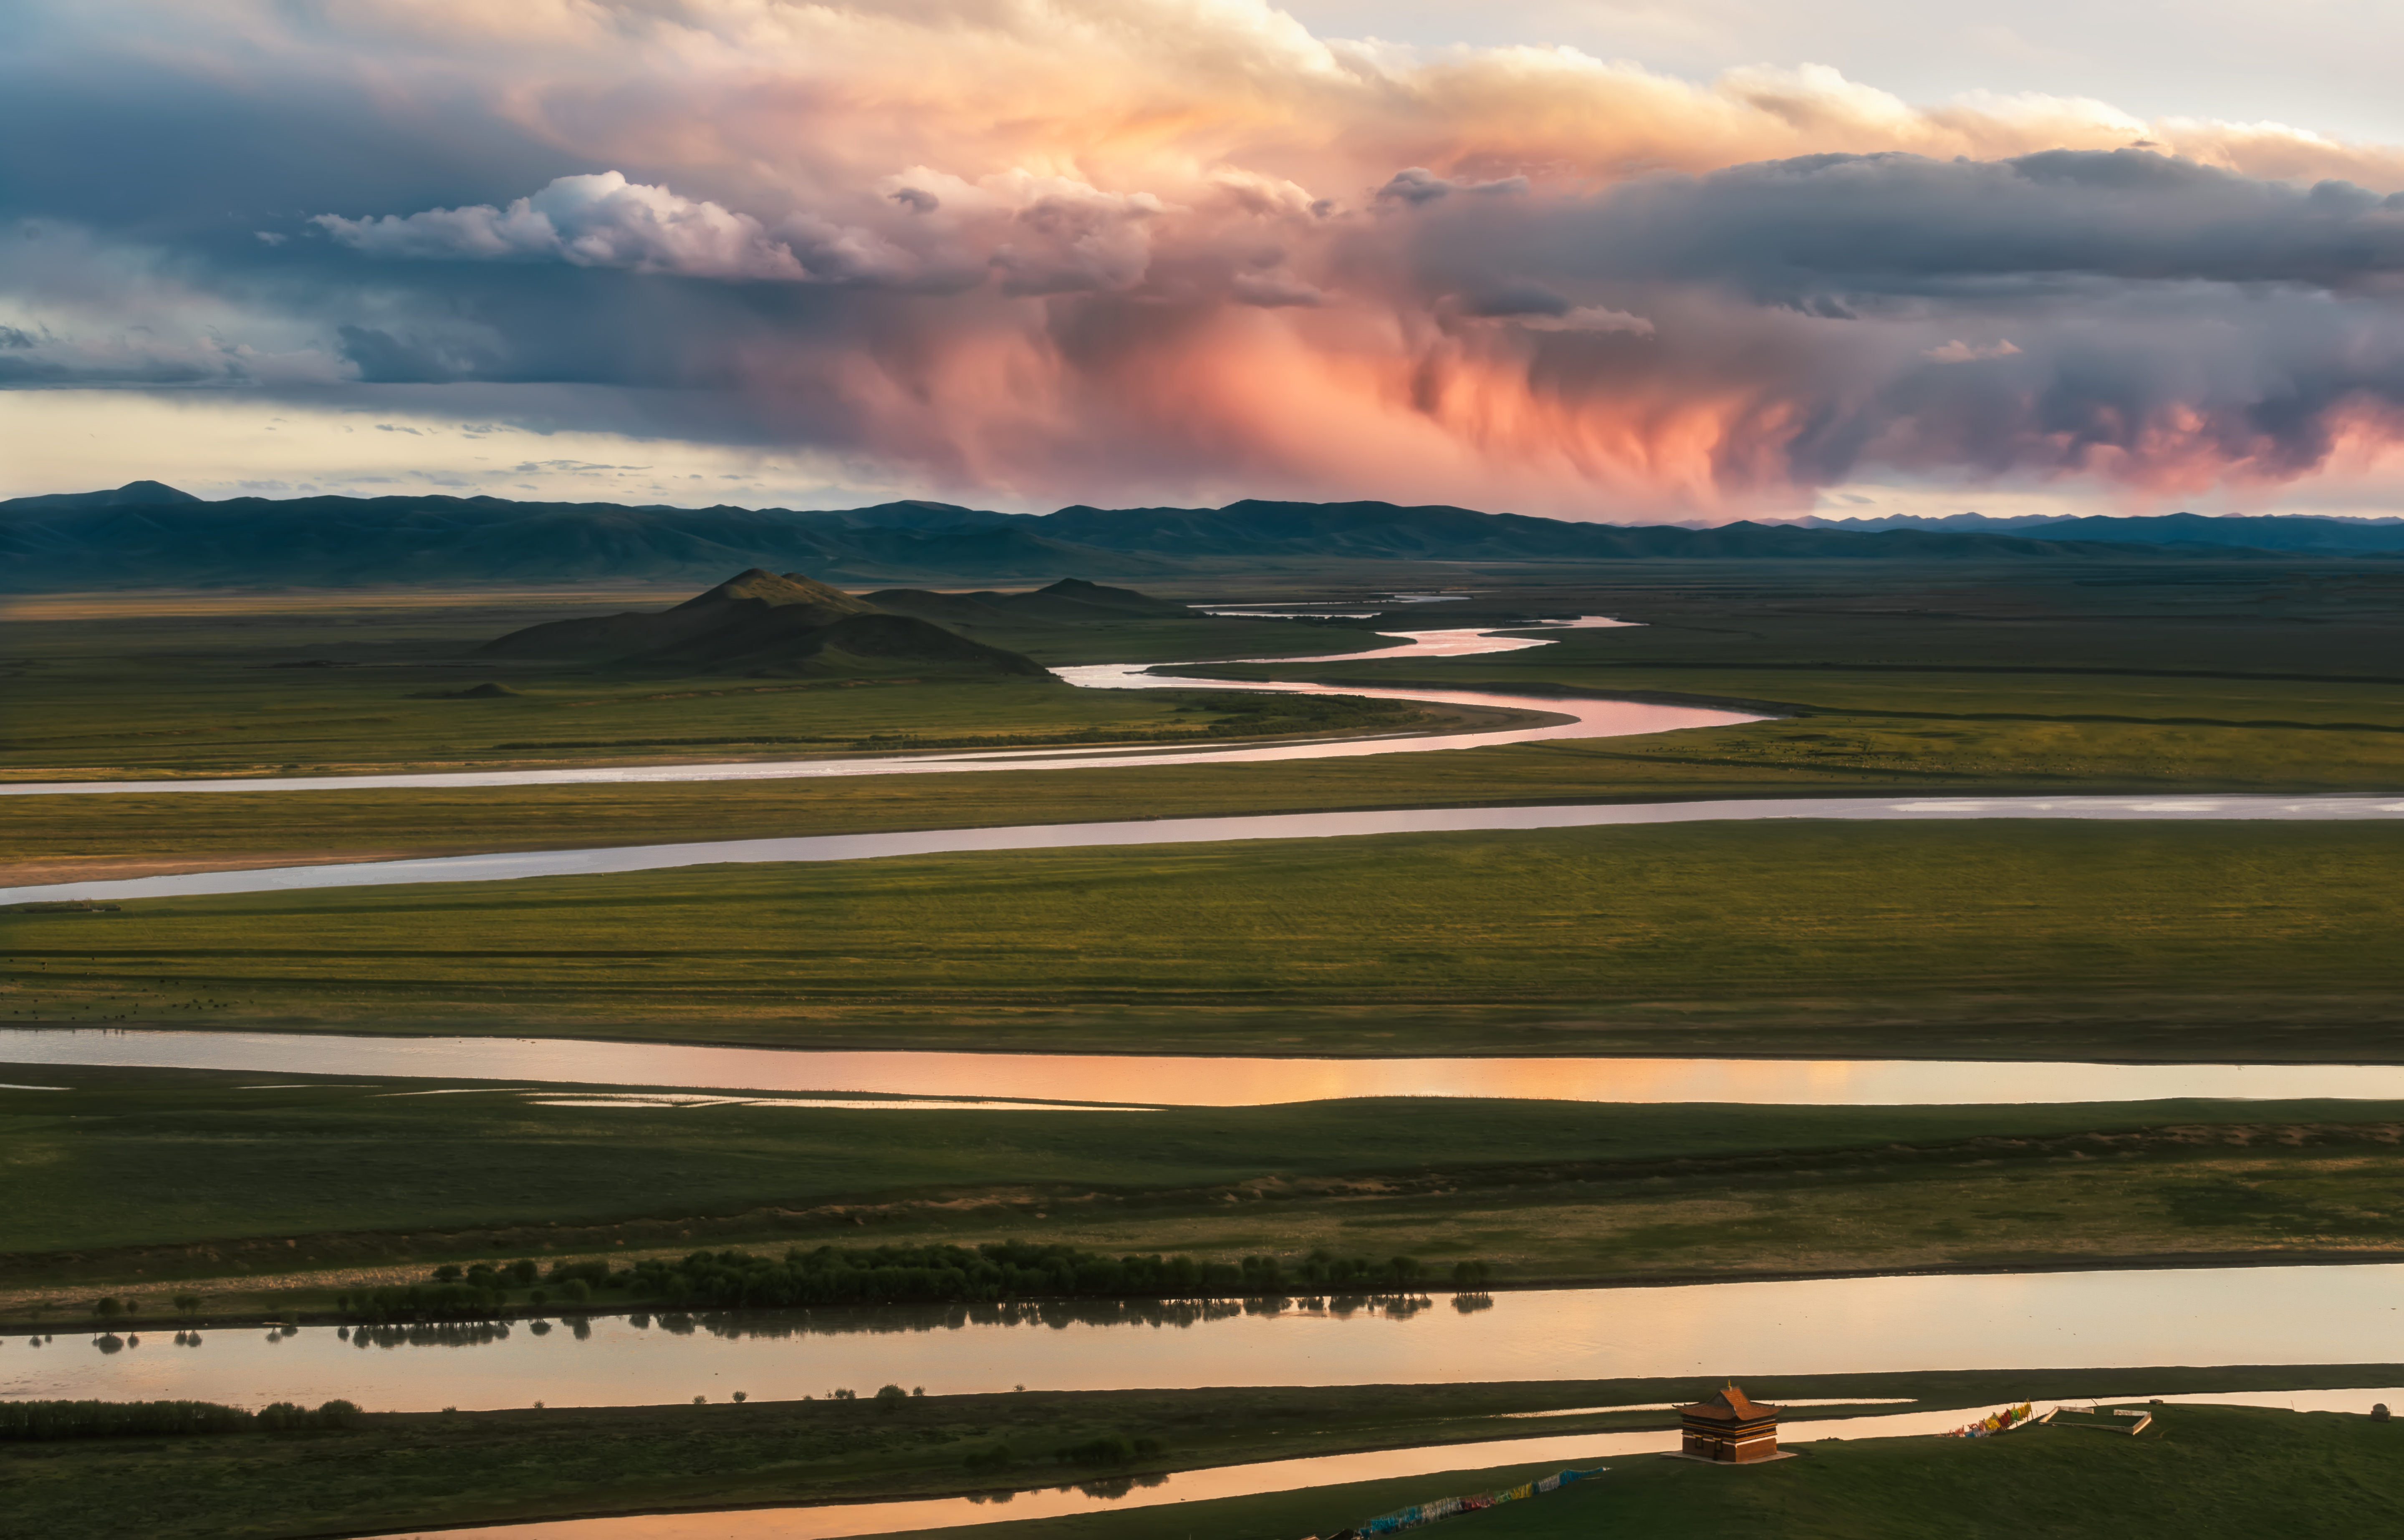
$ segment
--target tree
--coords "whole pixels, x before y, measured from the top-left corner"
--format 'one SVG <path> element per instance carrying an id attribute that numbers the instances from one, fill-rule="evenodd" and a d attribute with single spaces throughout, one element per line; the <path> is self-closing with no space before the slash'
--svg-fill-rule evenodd
<path id="1" fill-rule="evenodd" d="M 95 1302 L 92 1312 L 105 1321 L 112 1321 L 122 1312 L 122 1307 L 119 1300 L 114 1297 L 103 1297 Z"/>

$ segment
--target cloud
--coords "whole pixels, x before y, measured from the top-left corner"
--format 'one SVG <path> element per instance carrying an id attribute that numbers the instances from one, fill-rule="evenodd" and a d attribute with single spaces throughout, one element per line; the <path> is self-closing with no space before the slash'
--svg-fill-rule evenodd
<path id="1" fill-rule="evenodd" d="M 2018 355 L 2022 350 L 2006 339 L 1989 345 L 1974 345 L 1956 339 L 1922 351 L 1922 356 L 1939 363 L 1966 363 Z"/>
<path id="2" fill-rule="evenodd" d="M 501 209 L 485 204 L 357 220 L 326 213 L 312 219 L 338 242 L 370 257 L 472 260 L 533 259 L 705 278 L 799 280 L 808 275 L 788 243 L 772 240 L 757 220 L 709 201 L 686 199 L 663 187 L 633 183 L 617 171 L 563 177 Z"/>
<path id="3" fill-rule="evenodd" d="M 0 65 L 0 229 L 39 233 L 0 242 L 0 370 L 12 384 L 250 391 L 322 404 L 437 393 L 441 416 L 822 452 L 929 492 L 1103 500 L 1267 492 L 1433 496 L 1550 511 L 1702 514 L 1809 506 L 1812 490 L 1875 473 L 2098 477 L 2138 488 L 2303 477 L 2396 437 L 2404 382 L 2404 152 L 2275 125 L 2137 116 L 2083 98 L 1979 93 L 1918 105 L 1824 67 L 1746 68 L 1698 84 L 1559 47 L 1409 50 L 1321 38 L 1256 0 L 902 0 L 894 4 L 613 0 L 500 7 L 377 0 L 301 9 L 265 0 L 120 0 L 112 26 L 57 7 Z"/>
<path id="4" fill-rule="evenodd" d="M 1525 193 L 1530 188 L 1529 178 L 1519 175 L 1483 181 L 1452 180 L 1439 176 L 1423 167 L 1408 167 L 1397 173 L 1373 195 L 1377 201 L 1392 201 L 1413 206 L 1430 203 L 1458 191 L 1478 194 Z"/>

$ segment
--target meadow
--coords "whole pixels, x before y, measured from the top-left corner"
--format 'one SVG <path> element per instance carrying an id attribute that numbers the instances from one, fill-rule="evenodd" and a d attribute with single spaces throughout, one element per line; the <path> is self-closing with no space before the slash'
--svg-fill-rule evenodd
<path id="1" fill-rule="evenodd" d="M 1527 1435 L 1530 1425 L 1496 1414 L 1533 1407 L 1659 1402 L 1706 1393 L 1705 1381 L 1636 1380 L 1358 1389 L 1059 1394 L 370 1416 L 342 1430 L 0 1445 L 0 1491 L 17 1522 L 61 1540 L 119 1535 L 288 1537 L 601 1513 L 1006 1491 L 1009 1485 L 1084 1483 L 1120 1491 L 1162 1473 L 1251 1461 Z M 1008 1508 L 980 1512 L 979 1540 L 1133 1540 L 1203 1533 L 1240 1540 L 1299 1540 L 1422 1500 L 1516 1485 L 1573 1464 L 1610 1471 L 1534 1501 L 1444 1521 L 1445 1534 L 1550 1537 L 1617 1530 L 1760 1530 L 1832 1540 L 1924 1537 L 1935 1515 L 1950 1534 L 2115 1536 L 2166 1526 L 2195 1536 L 2379 1533 L 2404 1493 L 2394 1427 L 2360 1416 L 2178 1405 L 2136 1440 L 2044 1427 L 1989 1441 L 1902 1438 L 1818 1441 L 1800 1458 L 1733 1472 L 1649 1454 L 1476 1469 L 1069 1518 L 1006 1522 Z M 1750 1387 L 1766 1397 L 1914 1396 L 1927 1408 L 2122 1393 L 2138 1379 L 2147 1391 L 2393 1383 L 2392 1365 L 2349 1368 L 2004 1371 L 1785 1379 Z M 1053 1451 L 1113 1438 L 1165 1447 L 1130 1464 L 1062 1462 Z M 1546 1420 L 1548 1434 L 1665 1426 L 1660 1413 Z"/>
<path id="2" fill-rule="evenodd" d="M 59 597 L 13 602 L 0 620 L 0 673 L 9 696 L 0 775 L 8 779 L 121 779 L 165 775 L 263 775 L 630 762 L 890 751 L 892 739 L 1083 741 L 1097 735 L 1133 741 L 1195 728 L 1193 696 L 1083 691 L 1060 683 L 895 661 L 819 677 L 764 677 L 475 657 L 474 648 L 507 632 L 562 617 L 664 607 L 691 590 L 630 590 L 377 592 L 354 596 L 194 595 Z M 1100 631 L 1072 625 L 1030 626 L 1005 638 L 1057 662 L 1342 652 L 1377 645 L 1360 630 L 1199 617 L 1118 619 Z"/>
<path id="3" fill-rule="evenodd" d="M 116 909 L 11 913 L 0 992 L 10 1024 L 77 1023 L 603 1036 L 783 1046 L 1339 1054 L 1552 1053 L 2390 1061 L 2404 962 L 2390 942 L 2404 913 L 2404 825 L 2011 820 L 1868 824 L 1803 821 L 1307 839 L 693 867 L 635 874 L 124 901 Z"/>
<path id="4" fill-rule="evenodd" d="M 1189 1253 L 1211 1260 L 1407 1252 L 1439 1281 L 1465 1257 L 1489 1263 L 1496 1286 L 1963 1267 L 2404 1255 L 2394 1165 L 2404 1104 L 2327 1101 L 1876 1107 L 1368 1099 L 1121 1113 L 886 1112 L 766 1106 L 548 1106 L 534 1093 L 468 1082 L 389 1082 L 244 1074 L 20 1065 L 6 1079 L 65 1090 L 0 1089 L 0 1173 L 14 1196 L 0 1217 L 0 1321 L 85 1321 L 96 1296 L 128 1297 L 133 1320 L 174 1321 L 170 1292 L 196 1293 L 207 1319 L 323 1314 L 361 1283 L 421 1283 L 432 1263 L 603 1256 L 613 1263 L 704 1248 L 1055 1242 L 1115 1256 Z"/>
<path id="5" fill-rule="evenodd" d="M 11 881 L 232 865 L 1087 819 L 1370 808 L 1862 794 L 2259 791 L 2404 792 L 2404 677 L 2395 673 L 2404 578 L 2369 563 L 2222 568 L 2178 562 L 1944 567 L 1732 562 L 1494 572 L 1474 604 L 1413 606 L 1379 625 L 1447 626 L 1600 612 L 1643 622 L 1630 628 L 1563 633 L 1543 648 L 1467 659 L 1252 666 L 1253 675 L 1729 703 L 1778 715 L 1748 727 L 1339 760 L 818 781 L 35 798 L 9 805 Z M 21 604 L 1 630 L 13 668 L 7 775 L 21 779 L 748 758 L 866 751 L 880 742 L 1155 736 L 1219 719 L 1171 694 L 1083 691 L 1024 681 L 520 679 L 508 699 L 411 701 L 487 677 L 454 655 L 511 623 L 580 611 L 567 596 L 491 603 L 440 594 L 292 604 L 213 597 L 196 614 L 89 617 Z M 1013 631 L 995 639 L 1056 662 L 1338 653 L 1374 644 L 1360 627 L 1231 619 Z M 1198 601 L 1292 595 L 1288 580 L 1179 594 Z M 1340 570 L 1318 597 L 1364 598 Z M 589 595 L 580 611 L 626 606 L 626 595 Z M 315 658 L 362 668 L 271 668 Z"/>

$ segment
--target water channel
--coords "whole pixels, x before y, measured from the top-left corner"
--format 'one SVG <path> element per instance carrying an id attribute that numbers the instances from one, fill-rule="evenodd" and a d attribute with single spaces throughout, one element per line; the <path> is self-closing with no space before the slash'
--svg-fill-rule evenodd
<path id="1" fill-rule="evenodd" d="M 2351 1364 L 2404 1358 L 2404 1263 L 1839 1279 L 1516 1292 L 1413 1302 L 1361 1299 L 846 1309 L 342 1330 L 331 1327 L 207 1329 L 179 1344 L 174 1332 L 0 1342 L 0 1395 L 7 1398 L 197 1399 L 243 1405 L 348 1398 L 371 1410 L 666 1404 L 708 1399 L 789 1400 L 896 1383 L 938 1395 L 1012 1391 L 1353 1385 L 1734 1375 L 1749 1377 L 2038 1366 L 2064 1369 L 2236 1364 Z"/>
<path id="2" fill-rule="evenodd" d="M 1483 691 L 1218 679 L 1160 671 L 1211 668 L 1209 663 L 1069 666 L 1054 672 L 1070 684 L 1094 688 L 1224 688 L 1255 692 L 1346 696 L 1534 713 L 1536 720 L 1483 731 L 1283 741 L 1249 747 L 1106 746 L 963 751 L 911 756 L 384 774 L 0 784 L 0 795 L 249 792 L 716 781 L 1260 762 L 1438 751 L 1557 739 L 1627 736 L 1762 720 L 1759 715 L 1698 707 Z M 1543 636 L 1511 635 L 1489 628 L 1395 632 L 1395 646 L 1320 657 L 1220 660 L 1262 663 L 1349 662 L 1405 657 L 1431 660 L 1512 651 L 1549 645 Z M 1512 628 L 1519 631 L 1618 627 L 1628 623 L 1590 616 L 1574 621 Z"/>
<path id="3" fill-rule="evenodd" d="M 1349 1098 L 1435 1096 L 1627 1103 L 1862 1105 L 2046 1103 L 2202 1098 L 2264 1100 L 2323 1098 L 2404 1101 L 2404 1065 L 2110 1063 L 2040 1061 L 1538 1058 L 1326 1059 L 745 1048 L 566 1039 L 372 1036 L 77 1028 L 0 1028 L 0 1061 L 18 1088 L 44 1090 L 39 1066 L 102 1065 L 400 1078 L 909 1098 L 956 1107 L 985 1102 L 1022 1110 L 1037 1103 L 1237 1106 Z"/>
<path id="4" fill-rule="evenodd" d="M 709 865 L 860 860 L 929 854 L 1448 832 L 1514 831 L 1786 819 L 1917 822 L 1968 819 L 2389 821 L 2404 815 L 2404 801 L 2391 797 L 2223 796 L 1784 798 L 1555 806 L 1418 809 L 1102 822 L 794 837 L 328 864 L 85 881 L 0 888 L 0 902 L 133 899 L 434 882 L 603 875 Z"/>

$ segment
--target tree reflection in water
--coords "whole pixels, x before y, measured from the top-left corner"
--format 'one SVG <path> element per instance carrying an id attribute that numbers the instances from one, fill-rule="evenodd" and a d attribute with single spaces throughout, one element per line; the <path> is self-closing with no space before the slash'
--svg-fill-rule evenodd
<path id="1" fill-rule="evenodd" d="M 776 1311 L 632 1312 L 628 1323 L 639 1329 L 653 1322 L 663 1330 L 679 1337 L 701 1332 L 727 1340 L 843 1335 L 895 1335 L 997 1326 L 1067 1328 L 1073 1326 L 1181 1328 L 1247 1316 L 1276 1316 L 1289 1311 L 1347 1319 L 1363 1313 L 1405 1320 L 1433 1306 L 1433 1298 L 1417 1294 L 1363 1294 L 1328 1296 L 1283 1296 L 1188 1300 L 1050 1300 L 969 1304 L 800 1308 Z"/>

